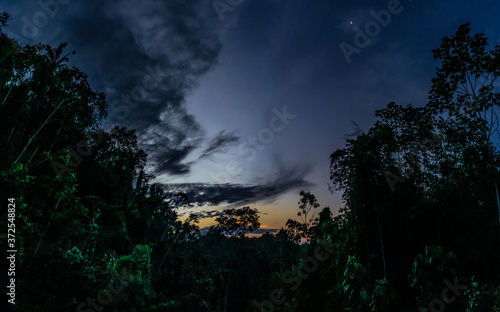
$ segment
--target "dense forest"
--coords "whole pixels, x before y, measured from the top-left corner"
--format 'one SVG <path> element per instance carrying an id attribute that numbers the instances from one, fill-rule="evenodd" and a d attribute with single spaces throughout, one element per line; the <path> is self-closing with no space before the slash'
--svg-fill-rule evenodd
<path id="1" fill-rule="evenodd" d="M 146 171 L 147 155 L 141 148 L 134 130 L 117 126 L 107 131 L 102 125 L 108 113 L 105 94 L 92 90 L 84 72 L 67 65 L 69 55 L 64 43 L 55 48 L 44 44 L 22 46 L 3 32 L 10 17 L 4 12 L 0 19 L 0 109 L 1 117 L 0 193 L 4 210 L 0 223 L 5 234 L 9 223 L 15 223 L 16 272 L 15 305 L 10 304 L 11 310 L 26 311 L 288 311 L 500 311 L 500 188 L 497 109 L 500 103 L 500 94 L 494 84 L 500 73 L 500 46 L 491 49 L 484 34 L 472 34 L 469 24 L 462 25 L 452 37 L 445 37 L 433 53 L 437 66 L 427 104 L 423 107 L 403 106 L 392 103 L 375 113 L 379 120 L 367 131 L 356 128 L 355 133 L 347 138 L 345 148 L 333 152 L 330 157 L 331 192 L 342 192 L 345 205 L 335 216 L 328 207 L 321 207 L 314 195 L 306 191 L 301 192 L 296 220 L 289 220 L 278 233 L 253 237 L 246 235 L 260 227 L 259 212 L 251 207 L 227 209 L 205 235 L 200 232 L 198 216 L 194 214 L 185 219 L 179 217 L 180 208 L 191 206 L 186 194 L 172 192 L 154 183 L 155 177 Z M 9 250 L 6 237 L 2 241 L 3 251 Z"/>

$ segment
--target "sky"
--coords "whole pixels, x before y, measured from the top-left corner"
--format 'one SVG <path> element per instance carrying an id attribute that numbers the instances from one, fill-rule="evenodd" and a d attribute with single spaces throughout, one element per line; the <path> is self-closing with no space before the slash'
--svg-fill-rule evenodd
<path id="1" fill-rule="evenodd" d="M 46 43 L 55 46 L 67 41 L 67 51 L 76 51 L 68 63 L 86 73 L 93 89 L 107 94 L 109 119 L 102 124 L 107 130 L 116 125 L 137 129 L 140 147 L 148 153 L 149 169 L 167 192 L 185 191 L 195 207 L 178 211 L 182 216 L 195 211 L 202 217 L 201 227 L 210 226 L 223 209 L 247 206 L 260 209 L 262 229 L 258 233 L 274 232 L 283 227 L 289 218 L 296 218 L 300 190 L 313 192 L 322 207 L 330 207 L 335 214 L 343 204 L 341 194 L 329 192 L 329 155 L 345 145 L 345 136 L 353 132 L 353 121 L 366 131 L 375 123 L 374 112 L 390 103 L 425 105 L 438 62 L 433 59 L 432 50 L 439 47 L 442 37 L 453 35 L 461 24 L 471 22 L 472 33 L 485 33 L 492 47 L 500 44 L 500 1 L 434 1 L 412 0 L 367 1 L 235 0 L 208 1 L 154 0 L 137 1 L 123 0 L 43 0 L 39 1 L 1 0 L 0 10 L 8 12 L 12 18 L 5 32 L 22 44 Z"/>

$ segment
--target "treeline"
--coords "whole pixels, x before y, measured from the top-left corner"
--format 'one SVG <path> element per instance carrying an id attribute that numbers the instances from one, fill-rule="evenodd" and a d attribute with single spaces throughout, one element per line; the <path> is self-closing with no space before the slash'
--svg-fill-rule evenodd
<path id="1" fill-rule="evenodd" d="M 154 183 L 154 177 L 146 172 L 147 155 L 139 149 L 135 130 L 117 127 L 108 132 L 100 128 L 108 107 L 104 95 L 92 90 L 84 73 L 67 65 L 68 58 L 63 45 L 56 48 L 41 44 L 21 46 L 2 31 L 0 35 L 0 111 L 3 121 L 0 125 L 0 194 L 6 208 L 8 198 L 15 198 L 15 215 L 17 255 L 16 280 L 16 308 L 20 311 L 288 311 L 500 311 L 500 212 L 496 109 L 500 102 L 495 82 L 500 73 L 500 47 L 487 51 L 487 41 L 483 34 L 471 35 L 469 25 L 463 25 L 451 38 L 446 37 L 433 53 L 440 63 L 425 107 L 400 106 L 393 103 L 376 113 L 380 120 L 365 133 L 358 129 L 343 148 L 331 154 L 331 190 L 343 192 L 345 207 L 334 217 L 329 208 L 321 208 L 313 194 L 302 192 L 297 219 L 288 221 L 280 232 L 250 239 L 247 234 L 260 227 L 258 211 L 249 207 L 226 210 L 205 235 L 201 235 L 196 214 L 180 222 L 176 209 L 190 205 L 186 195 L 170 193 Z M 8 24 L 8 14 L 0 16 L 1 30 Z M 2 228 L 7 229 L 7 212 L 0 221 Z"/>

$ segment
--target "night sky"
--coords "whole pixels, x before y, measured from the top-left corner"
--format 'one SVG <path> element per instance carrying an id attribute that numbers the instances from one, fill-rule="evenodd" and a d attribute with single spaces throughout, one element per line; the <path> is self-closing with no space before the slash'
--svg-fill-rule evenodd
<path id="1" fill-rule="evenodd" d="M 116 125 L 137 129 L 141 146 L 149 155 L 150 169 L 167 191 L 184 190 L 198 207 L 179 213 L 200 212 L 204 218 L 201 226 L 208 226 L 221 209 L 249 205 L 261 211 L 262 232 L 281 228 L 298 210 L 299 191 L 306 190 L 316 195 L 322 207 L 329 206 L 335 213 L 342 205 L 341 194 L 331 194 L 328 189 L 330 154 L 345 144 L 345 136 L 353 132 L 353 121 L 366 131 L 375 121 L 374 112 L 390 102 L 420 106 L 425 104 L 437 63 L 432 56 L 432 49 L 438 48 L 442 38 L 453 34 L 462 23 L 471 22 L 472 33 L 483 32 L 492 46 L 500 44 L 500 1 L 363 1 L 235 0 L 210 1 L 192 0 L 101 1 L 65 0 L 32 1 L 2 0 L 0 10 L 10 12 L 11 20 L 5 32 L 22 44 L 46 43 L 56 46 L 63 42 L 68 42 L 67 52 L 76 50 L 69 63 L 87 73 L 93 89 L 107 94 L 109 117 L 103 126 L 108 129 Z"/>

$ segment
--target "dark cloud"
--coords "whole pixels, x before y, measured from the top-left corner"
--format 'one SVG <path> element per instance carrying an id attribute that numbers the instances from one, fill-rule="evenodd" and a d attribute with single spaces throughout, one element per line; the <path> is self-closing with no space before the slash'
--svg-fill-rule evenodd
<path id="1" fill-rule="evenodd" d="M 173 113 L 168 123 L 152 126 L 142 132 L 140 136 L 142 140 L 142 147 L 148 154 L 155 174 L 183 175 L 189 173 L 192 165 L 201 160 L 214 154 L 226 151 L 228 147 L 236 145 L 241 140 L 233 132 L 227 133 L 223 130 L 214 138 L 208 142 L 208 146 L 196 160 L 185 162 L 185 160 L 191 152 L 203 144 L 203 131 L 192 115 L 179 116 L 177 120 Z"/>
<path id="2" fill-rule="evenodd" d="M 279 232 L 281 230 L 279 229 L 262 228 L 260 229 L 255 230 L 250 234 L 257 234 L 259 235 L 269 233 L 274 234 Z M 204 227 L 200 229 L 200 232 L 204 235 L 209 231 L 210 227 Z"/>
<path id="3" fill-rule="evenodd" d="M 224 212 L 219 210 L 212 210 L 210 211 L 202 211 L 196 214 L 199 218 L 200 219 L 212 218 L 216 218 L 220 216 L 224 215 Z"/>
<path id="4" fill-rule="evenodd" d="M 180 191 L 185 192 L 190 200 L 193 204 L 214 206 L 222 204 L 232 204 L 236 206 L 242 205 L 263 200 L 267 200 L 272 201 L 278 196 L 292 190 L 303 188 L 311 188 L 313 184 L 305 180 L 305 176 L 310 172 L 310 166 L 300 169 L 292 168 L 285 170 L 281 170 L 278 175 L 272 178 L 269 182 L 258 185 L 226 184 L 191 183 L 175 184 L 165 184 L 164 187 L 169 191 Z"/>
<path id="5" fill-rule="evenodd" d="M 207 219 L 216 218 L 221 216 L 225 214 L 223 210 L 206 210 L 196 213 L 200 220 L 203 219 Z M 192 212 L 181 212 L 180 211 L 179 216 L 184 216 L 192 214 Z M 264 215 L 268 215 L 268 213 L 263 212 L 259 212 L 259 214 Z"/>
<path id="6" fill-rule="evenodd" d="M 180 149 L 169 149 L 165 152 L 158 152 L 154 153 L 153 162 L 157 165 L 154 170 L 156 174 L 163 174 L 165 173 L 175 175 L 180 175 L 189 173 L 190 169 L 188 165 L 181 163 L 185 158 L 191 151 L 193 147 L 188 145 L 187 147 Z"/>
<path id="7" fill-rule="evenodd" d="M 219 132 L 217 136 L 213 139 L 209 141 L 209 145 L 204 151 L 199 159 L 207 157 L 217 152 L 223 151 L 226 147 L 237 145 L 240 141 L 240 137 L 236 136 L 234 132 L 227 133 L 223 130 L 224 131 Z"/>
<path id="8" fill-rule="evenodd" d="M 259 229 L 258 229 L 252 232 L 252 234 L 260 234 L 273 233 L 271 234 L 277 233 L 281 230 L 279 229 L 262 228 L 261 228 Z"/>
<path id="9" fill-rule="evenodd" d="M 65 40 L 69 43 L 68 50 L 74 50 L 78 53 L 70 59 L 71 63 L 86 72 L 94 89 L 106 93 L 109 105 L 109 118 L 105 126 L 110 127 L 116 124 L 136 129 L 143 149 L 149 154 L 157 173 L 185 174 L 189 172 L 191 164 L 182 162 L 191 151 L 203 145 L 204 134 L 197 120 L 186 111 L 185 98 L 198 84 L 199 78 L 214 67 L 221 49 L 220 37 L 222 25 L 210 1 L 198 0 L 185 1 L 177 0 L 168 1 L 146 0 L 140 2 L 128 0 L 81 1 L 70 1 L 67 5 L 61 6 L 55 16 L 47 21 L 47 25 L 39 29 L 35 38 L 29 38 L 28 43 L 43 42 L 57 45 Z M 21 17 L 26 16 L 29 21 L 41 8 L 36 2 L 30 3 L 23 10 L 9 2 L 17 15 L 13 15 L 13 29 L 19 34 L 23 28 Z"/>
<path id="10" fill-rule="evenodd" d="M 120 26 L 120 31 L 109 35 L 113 36 L 114 50 L 121 50 L 124 55 L 120 57 L 108 50 L 106 61 L 114 58 L 115 64 L 109 70 L 108 77 L 116 77 L 111 86 L 107 83 L 110 93 L 116 95 L 116 99 L 109 99 L 124 105 L 123 95 L 137 98 L 141 97 L 136 108 L 130 107 L 130 114 L 124 121 L 139 130 L 141 145 L 149 155 L 156 175 L 165 174 L 179 175 L 189 173 L 191 164 L 184 161 L 189 154 L 203 143 L 204 134 L 197 120 L 187 112 L 185 105 L 185 96 L 196 87 L 199 78 L 215 65 L 221 46 L 217 30 L 218 20 L 211 15 L 213 9 L 204 1 L 141 1 L 141 3 L 125 1 L 116 4 L 106 3 L 110 13 L 105 20 Z M 145 78 L 150 83 L 149 90 L 145 90 Z M 112 121 L 121 122 L 116 116 L 112 116 Z M 134 90 L 146 91 L 141 94 Z M 122 36 L 124 41 L 120 44 Z"/>
<path id="11" fill-rule="evenodd" d="M 70 6 L 71 12 L 64 23 L 65 31 L 72 33 L 71 44 L 78 46 L 78 52 L 88 61 L 92 61 L 94 66 L 93 75 L 109 96 L 109 100 L 121 99 L 122 95 L 134 95 L 133 91 L 135 87 L 144 87 L 144 76 L 153 76 L 159 84 L 144 94 L 144 100 L 138 102 L 139 107 L 131 109 L 131 115 L 124 122 L 132 121 L 135 127 L 138 123 L 143 127 L 148 127 L 150 123 L 161 123 L 161 114 L 170 110 L 181 110 L 186 93 L 197 85 L 197 79 L 213 67 L 219 54 L 221 46 L 217 29 L 218 22 L 211 13 L 213 9 L 204 1 L 166 1 L 148 0 L 139 2 L 124 1 L 90 1 Z M 110 114 L 115 123 L 121 120 Z M 155 85 L 151 79 L 151 86 Z"/>
<path id="12" fill-rule="evenodd" d="M 185 159 L 190 153 L 201 145 L 204 139 L 204 133 L 201 127 L 192 115 L 186 114 L 182 112 L 174 112 L 165 117 L 163 123 L 154 125 L 140 131 L 139 135 L 141 142 L 141 146 L 146 152 L 151 165 L 151 170 L 157 175 L 163 174 L 178 175 L 189 174 L 192 163 L 186 163 Z"/>

